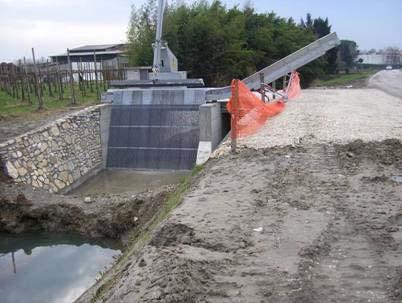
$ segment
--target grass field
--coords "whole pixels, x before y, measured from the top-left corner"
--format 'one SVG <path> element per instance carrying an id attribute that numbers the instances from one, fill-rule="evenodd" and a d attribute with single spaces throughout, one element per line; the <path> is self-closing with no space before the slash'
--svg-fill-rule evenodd
<path id="1" fill-rule="evenodd" d="M 31 95 L 32 105 L 27 101 L 23 102 L 9 95 L 4 91 L 0 90 L 0 115 L 5 117 L 10 116 L 22 116 L 27 115 L 36 111 L 38 107 L 38 100 L 35 95 Z M 48 112 L 60 110 L 60 109 L 74 107 L 71 104 L 70 90 L 67 87 L 64 91 L 63 100 L 59 100 L 58 96 L 50 97 L 48 91 L 44 91 L 44 97 L 43 95 L 45 109 L 43 110 Z M 94 92 L 87 91 L 84 97 L 81 92 L 82 91 L 78 91 L 78 86 L 75 88 L 77 103 L 75 106 L 85 106 L 94 104 L 98 103 L 96 93 L 94 88 Z M 101 93 L 103 90 L 100 90 Z"/>
<path id="2" fill-rule="evenodd" d="M 365 71 L 360 71 L 347 74 L 325 75 L 321 76 L 320 78 L 313 81 L 312 86 L 315 87 L 332 87 L 352 85 L 356 85 L 363 86 L 364 81 L 377 72 L 377 70 L 363 70 Z"/>

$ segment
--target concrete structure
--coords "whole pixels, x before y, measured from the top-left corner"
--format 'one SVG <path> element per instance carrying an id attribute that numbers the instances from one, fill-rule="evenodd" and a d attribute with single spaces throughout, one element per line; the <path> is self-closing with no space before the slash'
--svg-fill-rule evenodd
<path id="1" fill-rule="evenodd" d="M 109 133 L 109 124 L 111 111 L 108 103 L 103 105 L 93 106 L 64 117 L 37 129 L 0 144 L 0 161 L 7 175 L 19 183 L 29 184 L 36 188 L 41 188 L 51 192 L 65 192 L 78 185 L 105 167 L 105 163 Z"/>
<path id="2" fill-rule="evenodd" d="M 362 64 L 375 65 L 393 65 L 397 66 L 401 64 L 402 60 L 402 55 L 398 54 L 397 52 L 393 53 L 387 52 L 386 51 L 381 53 L 367 54 L 359 54 L 357 60 L 357 61 L 362 60 L 363 60 Z"/>
<path id="3" fill-rule="evenodd" d="M 108 147 L 107 167 L 114 168 L 166 169 L 190 169 L 195 165 L 199 138 L 199 106 L 205 102 L 205 90 L 181 88 L 128 89 L 117 90 L 111 95 L 112 107 L 109 142 Z"/>
<path id="4" fill-rule="evenodd" d="M 208 103 L 200 106 L 199 110 L 200 112 L 199 125 L 200 135 L 198 147 L 196 164 L 201 165 L 205 163 L 209 158 L 213 152 L 228 132 L 230 127 L 230 116 L 226 114 L 226 118 L 222 113 L 221 104 L 219 103 Z"/>

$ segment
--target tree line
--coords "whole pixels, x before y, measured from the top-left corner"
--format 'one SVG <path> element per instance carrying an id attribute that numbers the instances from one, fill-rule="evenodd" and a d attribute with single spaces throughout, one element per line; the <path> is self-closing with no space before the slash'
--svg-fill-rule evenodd
<path id="1" fill-rule="evenodd" d="M 267 66 L 331 32 L 331 27 L 328 18 L 314 18 L 309 14 L 297 24 L 294 19 L 281 17 L 273 12 L 259 13 L 250 5 L 240 8 L 236 6 L 228 9 L 220 0 L 216 0 L 210 3 L 206 0 L 202 0 L 192 4 L 180 3 L 171 4 L 166 8 L 163 33 L 163 38 L 178 58 L 179 64 L 179 69 L 188 71 L 189 78 L 203 78 L 206 84 L 210 86 L 217 86 L 226 85 L 234 78 L 243 78 Z M 150 0 L 139 8 L 133 6 L 128 30 L 129 52 L 130 65 L 152 65 L 152 48 L 156 27 L 156 5 L 155 0 Z M 351 66 L 358 55 L 357 44 L 353 41 L 343 41 L 340 46 L 330 51 L 324 56 L 307 65 L 300 69 L 303 85 L 307 86 L 317 77 L 325 73 L 337 73 L 340 67 Z"/>

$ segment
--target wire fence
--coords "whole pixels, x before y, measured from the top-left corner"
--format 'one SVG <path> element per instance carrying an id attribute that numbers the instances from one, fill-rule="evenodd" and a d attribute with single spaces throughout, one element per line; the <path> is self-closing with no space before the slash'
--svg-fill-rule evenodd
<path id="1" fill-rule="evenodd" d="M 45 96 L 61 101 L 65 99 L 67 93 L 72 105 L 76 105 L 78 96 L 84 97 L 95 94 L 97 100 L 100 100 L 100 94 L 104 91 L 108 89 L 112 80 L 122 80 L 126 79 L 126 71 L 124 67 L 114 66 L 102 61 L 96 61 L 96 55 L 94 55 L 94 61 L 88 62 L 79 61 L 72 62 L 70 61 L 66 64 L 59 64 L 56 62 L 46 62 L 36 63 L 35 60 L 34 50 L 32 50 L 33 56 L 33 62 L 29 63 L 19 60 L 18 64 L 6 63 L 0 64 L 0 89 L 8 95 L 16 100 L 30 104 L 38 102 L 38 109 L 43 108 L 43 100 Z"/>

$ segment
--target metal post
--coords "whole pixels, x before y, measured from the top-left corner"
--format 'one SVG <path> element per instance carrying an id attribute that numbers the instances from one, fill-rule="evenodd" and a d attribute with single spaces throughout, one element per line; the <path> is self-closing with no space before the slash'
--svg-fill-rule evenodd
<path id="1" fill-rule="evenodd" d="M 12 254 L 11 252 L 12 257 L 13 271 L 15 275 L 16 273 L 16 269 L 15 256 L 13 251 Z"/>
<path id="2" fill-rule="evenodd" d="M 264 73 L 260 73 L 259 76 L 260 74 L 260 89 L 261 99 L 265 104 L 266 98 L 264 86 L 265 81 L 265 77 Z"/>
<path id="3" fill-rule="evenodd" d="M 233 103 L 233 112 L 231 116 L 231 152 L 236 154 L 237 150 L 237 140 L 238 132 L 237 125 L 239 117 L 239 95 L 238 88 L 239 90 L 238 81 L 240 80 L 235 79 L 234 82 L 234 87 L 232 99 Z"/>
<path id="4" fill-rule="evenodd" d="M 283 78 L 282 90 L 284 93 L 286 89 L 286 85 L 287 75 L 284 75 Z"/>
<path id="5" fill-rule="evenodd" d="M 165 5 L 165 0 L 159 0 L 158 4 L 157 21 L 157 27 L 156 31 L 155 42 L 153 46 L 154 48 L 153 67 L 153 71 L 155 74 L 159 73 L 160 69 L 160 64 L 161 64 L 160 60 L 161 54 L 162 40 L 161 42 L 162 37 L 163 21 Z"/>

